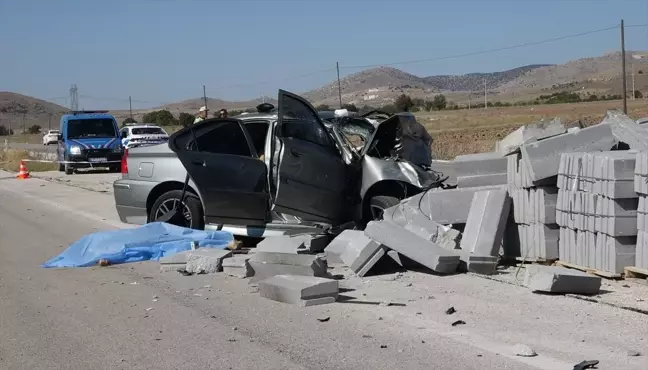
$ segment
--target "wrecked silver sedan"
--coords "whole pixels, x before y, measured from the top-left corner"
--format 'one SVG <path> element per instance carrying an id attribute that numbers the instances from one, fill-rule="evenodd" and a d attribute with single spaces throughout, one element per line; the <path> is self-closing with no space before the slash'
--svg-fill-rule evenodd
<path id="1" fill-rule="evenodd" d="M 310 103 L 297 95 L 280 90 L 277 109 L 267 104 L 259 106 L 259 114 L 249 114 L 227 119 L 210 119 L 177 132 L 170 137 L 167 148 L 149 147 L 130 150 L 125 156 L 124 177 L 114 183 L 117 209 L 122 221 L 137 220 L 149 222 L 159 219 L 178 202 L 184 176 L 188 173 L 191 179 L 184 211 L 187 227 L 226 230 L 238 235 L 257 237 L 306 232 L 319 232 L 354 222 L 363 225 L 370 220 L 382 217 L 382 211 L 423 190 L 440 185 L 441 180 L 437 174 L 429 169 L 430 159 L 429 139 L 417 137 L 409 115 L 395 115 L 384 120 L 375 127 L 363 117 L 352 117 L 356 122 L 323 121 Z M 152 171 L 167 171 L 178 166 L 169 164 L 169 147 L 186 170 L 172 176 L 154 175 Z M 146 164 L 148 179 L 139 176 L 142 163 Z M 359 134 L 361 145 L 351 143 L 354 132 Z M 154 166 L 163 156 L 168 163 Z"/>

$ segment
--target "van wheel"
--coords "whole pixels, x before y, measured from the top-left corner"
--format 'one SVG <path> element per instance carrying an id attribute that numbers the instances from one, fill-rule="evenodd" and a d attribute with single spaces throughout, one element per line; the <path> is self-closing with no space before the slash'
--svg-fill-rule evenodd
<path id="1" fill-rule="evenodd" d="M 194 194 L 190 192 L 186 192 L 183 210 L 184 220 L 179 226 L 195 229 L 204 229 L 204 221 L 202 204 L 199 198 Z M 161 195 L 154 203 L 149 213 L 149 218 L 150 222 L 154 222 L 176 207 L 182 194 L 182 190 L 172 190 Z"/>
<path id="2" fill-rule="evenodd" d="M 69 164 L 65 164 L 64 166 L 64 170 L 66 175 L 72 175 L 74 173 L 74 169 Z"/>
<path id="3" fill-rule="evenodd" d="M 394 206 L 398 204 L 400 201 L 397 197 L 383 195 L 379 195 L 371 198 L 369 202 L 370 212 L 370 216 L 371 220 L 377 221 L 383 219 L 383 214 L 385 210 Z"/>

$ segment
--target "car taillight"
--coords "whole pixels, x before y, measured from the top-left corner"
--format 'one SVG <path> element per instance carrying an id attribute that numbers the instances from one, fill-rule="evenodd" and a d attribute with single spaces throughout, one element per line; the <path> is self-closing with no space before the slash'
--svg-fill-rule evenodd
<path id="1" fill-rule="evenodd" d="M 121 159 L 121 174 L 124 175 L 128 174 L 128 166 L 127 164 L 128 150 L 129 149 L 125 148 Z"/>

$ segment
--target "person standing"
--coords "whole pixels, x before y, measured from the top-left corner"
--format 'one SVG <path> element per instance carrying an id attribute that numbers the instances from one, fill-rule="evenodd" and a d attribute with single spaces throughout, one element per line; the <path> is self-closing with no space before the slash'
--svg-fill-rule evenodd
<path id="1" fill-rule="evenodd" d="M 209 111 L 207 107 L 206 106 L 202 106 L 199 110 L 198 115 L 195 119 L 193 123 L 196 124 L 204 120 L 208 117 L 208 113 Z"/>

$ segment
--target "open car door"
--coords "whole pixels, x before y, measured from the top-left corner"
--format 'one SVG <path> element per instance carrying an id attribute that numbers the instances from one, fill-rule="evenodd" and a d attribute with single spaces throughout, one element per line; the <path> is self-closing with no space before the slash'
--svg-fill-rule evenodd
<path id="1" fill-rule="evenodd" d="M 276 145 L 272 152 L 271 163 L 276 164 L 270 177 L 270 182 L 273 189 L 273 202 L 275 211 L 300 217 L 304 220 L 334 224 L 346 217 L 349 207 L 346 203 L 347 189 L 347 167 L 335 142 L 328 133 L 317 112 L 306 100 L 294 94 L 279 89 L 278 104 L 278 118 L 276 128 L 272 130 L 271 142 Z"/>
<path id="2" fill-rule="evenodd" d="M 246 130 L 241 121 L 234 119 L 210 119 L 177 132 L 170 137 L 169 146 L 176 154 L 198 188 L 202 200 L 206 224 L 264 225 L 269 219 L 269 195 L 267 191 L 267 168 L 264 162 L 259 159 Z"/>

